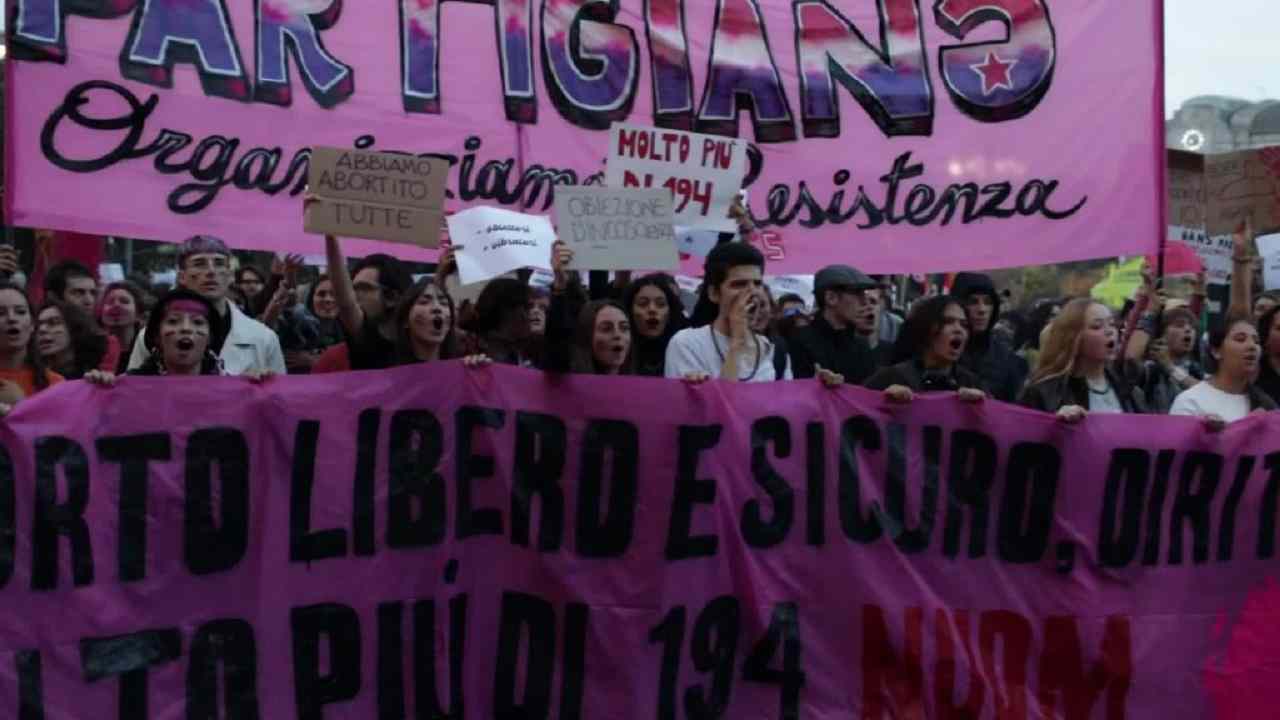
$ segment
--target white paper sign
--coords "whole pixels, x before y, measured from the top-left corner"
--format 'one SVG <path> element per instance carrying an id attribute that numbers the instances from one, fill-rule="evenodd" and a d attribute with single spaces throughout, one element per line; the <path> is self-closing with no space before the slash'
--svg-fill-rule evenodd
<path id="1" fill-rule="evenodd" d="M 795 294 L 800 296 L 805 303 L 806 307 L 814 307 L 814 275 L 787 275 L 785 276 L 765 276 L 764 281 L 772 293 L 776 302 L 783 296 L 787 294 Z"/>
<path id="2" fill-rule="evenodd" d="M 1275 290 L 1280 289 L 1280 233 L 1257 237 L 1256 241 L 1259 254 L 1263 259 L 1263 279 L 1265 290 Z"/>
<path id="3" fill-rule="evenodd" d="M 462 284 L 469 285 L 485 281 L 524 267 L 549 268 L 551 247 L 556 236 L 549 218 L 518 213 L 498 208 L 476 207 L 447 217 L 449 232 L 456 249 L 456 257 Z"/>
<path id="4" fill-rule="evenodd" d="M 722 231 L 692 228 L 681 226 L 675 226 L 676 243 L 679 252 L 700 257 L 705 257 L 718 244 Z"/>
<path id="5" fill-rule="evenodd" d="M 555 194 L 555 209 L 560 237 L 575 253 L 570 269 L 584 270 L 675 269 L 680 265 L 674 236 L 671 195 L 664 188 L 626 189 L 591 187 L 559 187 Z"/>
<path id="6" fill-rule="evenodd" d="M 123 267 L 121 263 L 101 263 L 98 268 L 98 275 L 100 283 L 104 285 L 116 282 L 120 282 L 126 279 Z"/>
<path id="7" fill-rule="evenodd" d="M 736 232 L 736 223 L 728 217 L 728 211 L 743 182 L 747 169 L 747 142 L 739 139 L 616 123 L 611 128 L 610 150 L 607 157 L 606 184 L 612 188 L 664 188 L 671 191 L 675 224 L 682 226 Z"/>

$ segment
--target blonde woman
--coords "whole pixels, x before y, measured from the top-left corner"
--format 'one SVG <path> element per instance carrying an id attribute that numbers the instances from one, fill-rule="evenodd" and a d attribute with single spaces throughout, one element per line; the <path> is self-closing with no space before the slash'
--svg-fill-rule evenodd
<path id="1" fill-rule="evenodd" d="M 1122 374 L 1111 367 L 1119 352 L 1119 339 L 1110 308 L 1090 299 L 1076 299 L 1067 304 L 1049 327 L 1048 336 L 1043 344 L 1037 370 L 1019 400 L 1022 405 L 1057 415 L 1063 422 L 1077 423 L 1089 413 L 1146 413 L 1146 404 L 1141 390 L 1126 382 Z"/>

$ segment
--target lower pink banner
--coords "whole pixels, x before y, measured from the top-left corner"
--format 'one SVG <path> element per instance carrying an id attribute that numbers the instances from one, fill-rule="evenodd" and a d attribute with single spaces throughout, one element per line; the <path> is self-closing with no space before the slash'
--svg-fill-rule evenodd
<path id="1" fill-rule="evenodd" d="M 928 396 L 903 409 L 861 389 L 825 390 L 813 382 L 749 386 L 588 377 L 556 378 L 522 370 L 441 364 L 370 373 L 275 379 L 258 388 L 240 379 L 124 379 L 114 391 L 68 382 L 22 405 L 0 427 L 0 716 L 22 718 L 795 718 L 1266 718 L 1279 699 L 1275 515 L 1280 493 L 1280 414 L 1252 417 L 1214 436 L 1188 418 L 1097 416 L 1073 428 L 1024 409 Z"/>

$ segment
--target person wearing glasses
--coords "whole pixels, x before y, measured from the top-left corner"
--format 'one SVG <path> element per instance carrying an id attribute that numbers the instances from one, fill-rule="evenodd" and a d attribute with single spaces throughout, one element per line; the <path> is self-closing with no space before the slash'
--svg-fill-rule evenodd
<path id="1" fill-rule="evenodd" d="M 396 365 L 398 332 L 395 316 L 396 306 L 413 284 L 412 277 L 407 268 L 396 258 L 383 254 L 369 255 L 358 262 L 349 274 L 337 237 L 326 236 L 327 272 L 338 308 L 338 316 L 345 337 L 350 370 L 384 369 Z"/>
<path id="2" fill-rule="evenodd" d="M 228 375 L 242 375 L 254 373 L 286 374 L 286 369 L 277 335 L 263 324 L 246 315 L 227 299 L 233 280 L 231 251 L 222 239 L 206 235 L 189 237 L 180 247 L 177 278 L 179 285 L 206 298 L 213 306 L 218 315 L 218 323 L 227 330 L 221 337 L 214 338 L 213 351 L 221 361 L 223 372 Z M 145 334 L 139 333 L 134 343 L 128 366 L 129 370 L 140 369 L 153 353 L 153 348 L 148 345 Z"/>
<path id="3" fill-rule="evenodd" d="M 866 316 L 875 314 L 876 308 L 870 293 L 878 292 L 879 285 L 865 273 L 846 265 L 832 265 L 822 268 L 815 276 L 815 314 L 808 326 L 796 329 L 791 337 L 790 346 L 792 372 L 797 379 L 814 377 L 819 367 L 842 375 L 846 383 L 861 385 L 878 369 L 875 355 L 865 339 L 858 335 L 857 326 Z"/>

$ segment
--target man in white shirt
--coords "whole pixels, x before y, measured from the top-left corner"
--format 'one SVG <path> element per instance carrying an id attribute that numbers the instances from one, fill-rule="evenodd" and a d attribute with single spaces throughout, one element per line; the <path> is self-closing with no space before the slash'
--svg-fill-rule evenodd
<path id="1" fill-rule="evenodd" d="M 732 382 L 764 382 L 792 378 L 789 361 L 779 379 L 774 363 L 775 347 L 769 339 L 753 332 L 750 327 L 750 318 L 754 307 L 764 301 L 763 290 L 764 257 L 754 246 L 745 243 L 729 242 L 716 246 L 706 257 L 704 281 L 710 301 L 718 307 L 717 317 L 710 326 L 685 329 L 673 336 L 668 346 L 665 361 L 665 377 L 691 380 L 720 379 Z"/>
<path id="2" fill-rule="evenodd" d="M 252 370 L 283 374 L 287 373 L 277 335 L 263 324 L 241 312 L 235 304 L 228 301 L 227 294 L 233 279 L 230 250 L 222 240 L 212 236 L 202 235 L 189 238 L 182 244 L 179 255 L 177 280 L 180 285 L 209 299 L 228 324 L 228 332 L 221 348 L 213 348 L 218 352 L 225 374 L 240 375 Z M 150 352 L 140 332 L 135 342 L 128 366 L 129 371 L 140 367 Z"/>

